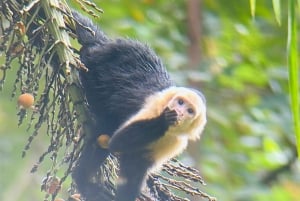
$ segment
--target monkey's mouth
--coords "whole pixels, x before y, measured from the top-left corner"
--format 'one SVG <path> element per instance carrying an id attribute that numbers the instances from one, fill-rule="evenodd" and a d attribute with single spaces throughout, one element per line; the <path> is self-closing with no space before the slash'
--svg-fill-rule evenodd
<path id="1" fill-rule="evenodd" d="M 175 112 L 176 110 L 177 115 L 177 119 L 175 125 L 177 125 L 181 123 L 184 119 L 184 115 L 182 111 L 180 109 L 174 108 Z"/>

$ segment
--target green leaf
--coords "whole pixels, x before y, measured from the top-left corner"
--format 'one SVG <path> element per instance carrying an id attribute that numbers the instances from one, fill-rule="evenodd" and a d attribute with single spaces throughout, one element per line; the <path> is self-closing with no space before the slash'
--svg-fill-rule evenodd
<path id="1" fill-rule="evenodd" d="M 251 14 L 253 18 L 255 15 L 256 1 L 257 0 L 250 0 L 250 4 Z"/>
<path id="2" fill-rule="evenodd" d="M 288 25 L 288 42 L 287 46 L 288 52 L 288 62 L 289 80 L 289 84 L 291 103 L 291 109 L 293 116 L 293 124 L 296 136 L 297 146 L 298 153 L 300 153 L 300 123 L 299 108 L 300 110 L 299 103 L 299 90 L 298 92 L 299 87 L 298 82 L 299 84 L 298 74 L 299 76 L 298 61 L 298 50 L 297 46 L 298 42 L 297 35 L 297 21 L 295 12 L 296 8 L 296 0 L 289 0 Z"/>
<path id="3" fill-rule="evenodd" d="M 280 0 L 272 0 L 273 4 L 273 8 L 276 20 L 279 25 L 281 25 L 281 7 Z"/>

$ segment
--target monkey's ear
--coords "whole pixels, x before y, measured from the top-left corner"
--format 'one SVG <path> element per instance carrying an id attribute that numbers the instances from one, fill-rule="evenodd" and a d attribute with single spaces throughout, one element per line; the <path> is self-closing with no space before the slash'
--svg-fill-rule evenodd
<path id="1" fill-rule="evenodd" d="M 122 153 L 130 152 L 134 152 L 146 149 L 149 144 L 157 140 L 165 134 L 169 127 L 171 125 L 175 124 L 177 120 L 177 115 L 176 111 L 171 110 L 168 108 L 166 108 L 161 115 L 155 118 L 137 121 L 130 124 L 117 130 L 113 135 L 109 142 L 109 148 L 111 152 L 124 152 Z"/>

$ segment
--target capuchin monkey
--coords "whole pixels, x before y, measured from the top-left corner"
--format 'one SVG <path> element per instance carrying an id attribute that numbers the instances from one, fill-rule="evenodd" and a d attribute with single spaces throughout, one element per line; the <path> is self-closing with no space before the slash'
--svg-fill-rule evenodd
<path id="1" fill-rule="evenodd" d="M 92 179 L 110 152 L 119 157 L 120 172 L 114 201 L 134 201 L 139 195 L 144 186 L 148 174 L 159 169 L 165 162 L 181 153 L 188 146 L 188 141 L 199 139 L 206 122 L 206 110 L 205 99 L 201 92 L 194 89 L 175 86 L 160 59 L 148 46 L 137 41 L 128 39 L 110 39 L 96 26 L 88 19 L 73 11 L 73 14 L 76 24 L 76 32 L 79 42 L 82 46 L 80 50 L 80 58 L 87 68 L 89 72 L 79 72 L 90 110 L 96 120 L 92 129 L 93 135 L 86 139 L 81 155 L 73 172 L 73 177 L 78 189 L 84 198 L 88 201 L 96 200 L 100 198 L 93 198 L 100 187 Z M 109 139 L 106 145 L 100 144 L 98 139 L 101 134 L 107 135 Z"/>

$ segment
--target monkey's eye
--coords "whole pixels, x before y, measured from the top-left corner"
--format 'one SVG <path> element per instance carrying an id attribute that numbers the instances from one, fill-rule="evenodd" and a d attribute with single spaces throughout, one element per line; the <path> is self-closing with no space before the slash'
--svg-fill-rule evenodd
<path id="1" fill-rule="evenodd" d="M 185 102 L 181 99 L 178 99 L 178 103 L 179 105 L 183 105 L 184 103 Z"/>
<path id="2" fill-rule="evenodd" d="M 188 110 L 187 110 L 189 114 L 194 114 L 194 110 L 192 108 L 188 108 Z"/>

